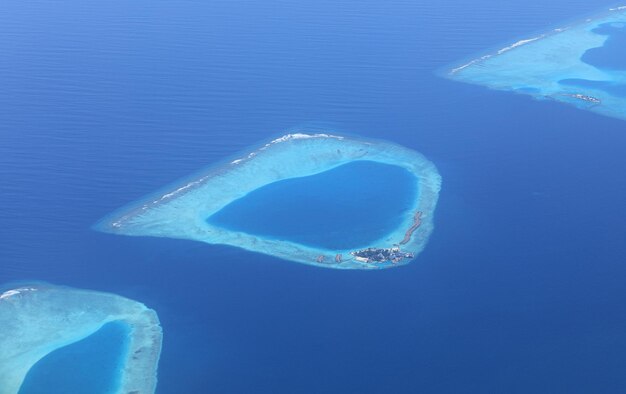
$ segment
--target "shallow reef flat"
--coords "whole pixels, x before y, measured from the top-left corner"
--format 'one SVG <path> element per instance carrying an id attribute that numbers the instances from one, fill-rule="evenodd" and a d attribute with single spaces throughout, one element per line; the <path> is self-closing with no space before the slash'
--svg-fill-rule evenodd
<path id="1" fill-rule="evenodd" d="M 505 47 L 464 62 L 446 70 L 443 74 L 450 79 L 485 86 L 493 89 L 510 91 L 531 95 L 539 99 L 551 99 L 604 115 L 626 120 L 626 57 L 624 47 L 626 40 L 626 7 L 617 7 L 575 24 L 558 28 L 546 33 L 523 39 Z"/>
<path id="2" fill-rule="evenodd" d="M 433 217 L 441 182 L 441 178 L 434 165 L 419 153 L 389 142 L 351 138 L 327 134 L 310 134 L 296 133 L 286 135 L 240 155 L 237 159 L 214 166 L 110 214 L 95 225 L 95 229 L 115 234 L 164 237 L 194 240 L 208 243 L 229 245 L 295 262 L 325 267 L 345 269 L 372 269 L 392 267 L 408 263 L 423 249 L 433 228 Z M 367 162 L 393 166 L 405 171 L 415 184 L 414 195 L 406 205 L 398 208 L 398 219 L 391 229 L 365 245 L 359 245 L 359 249 L 307 244 L 283 237 L 262 235 L 220 226 L 210 218 L 231 204 L 264 187 L 282 181 L 314 176 L 355 162 Z M 305 184 L 294 189 L 313 194 L 328 194 L 339 193 L 357 196 L 377 186 L 377 179 L 367 179 L 372 172 L 365 171 L 361 176 L 364 187 L 360 188 L 339 185 L 335 188 L 307 188 Z M 350 237 L 349 233 L 363 231 L 358 224 L 353 226 L 343 226 L 345 232 L 336 234 L 336 237 Z M 298 228 L 303 231 L 308 228 L 305 220 Z M 304 203 L 300 209 L 309 209 Z M 376 205 L 368 208 L 375 211 Z"/>
<path id="3" fill-rule="evenodd" d="M 153 393 L 156 387 L 158 362 L 161 348 L 162 333 L 157 314 L 142 304 L 117 295 L 86 290 L 81 290 L 38 283 L 8 288 L 0 290 L 0 369 L 0 394 L 17 394 L 30 369 L 47 355 L 57 350 L 87 338 L 109 323 L 121 323 L 127 327 L 129 335 L 127 349 L 121 357 L 121 375 L 116 393 Z"/>

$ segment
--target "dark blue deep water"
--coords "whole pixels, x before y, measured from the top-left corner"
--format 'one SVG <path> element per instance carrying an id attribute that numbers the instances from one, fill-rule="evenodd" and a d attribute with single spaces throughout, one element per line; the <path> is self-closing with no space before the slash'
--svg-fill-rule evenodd
<path id="1" fill-rule="evenodd" d="M 602 25 L 594 30 L 594 33 L 607 36 L 607 40 L 604 46 L 588 50 L 582 58 L 585 62 L 601 69 L 618 70 L 626 70 L 626 52 L 624 49 L 626 46 L 626 24 L 622 23 L 608 23 Z"/>
<path id="2" fill-rule="evenodd" d="M 3 0 L 0 9 L 0 283 L 32 279 L 120 294 L 143 302 L 158 311 L 165 333 L 159 376 L 158 393 L 399 393 L 617 393 L 626 391 L 626 286 L 626 154 L 626 123 L 552 102 L 453 82 L 437 77 L 434 71 L 489 47 L 498 47 L 612 5 L 600 0 L 354 1 L 321 0 L 93 1 Z M 340 271 L 305 266 L 231 248 L 178 240 L 116 236 L 92 231 L 89 227 L 105 214 L 180 177 L 289 130 L 308 127 L 385 139 L 419 150 L 437 165 L 444 179 L 432 237 L 424 252 L 409 266 L 376 272 Z"/>
<path id="3" fill-rule="evenodd" d="M 365 247 L 397 229 L 416 199 L 417 185 L 415 177 L 401 167 L 368 161 L 356 161 L 316 175 L 285 180 L 262 187 L 231 203 L 207 219 L 210 224 L 224 228 L 273 239 L 285 240 L 311 246 L 333 249 L 343 249 Z"/>

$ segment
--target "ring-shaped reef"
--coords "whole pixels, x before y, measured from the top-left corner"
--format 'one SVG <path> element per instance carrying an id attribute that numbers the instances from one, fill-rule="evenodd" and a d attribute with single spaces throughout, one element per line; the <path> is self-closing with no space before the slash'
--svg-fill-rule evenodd
<path id="1" fill-rule="evenodd" d="M 213 166 L 114 212 L 97 223 L 95 229 L 105 232 L 124 235 L 165 237 L 194 240 L 212 244 L 229 245 L 291 261 L 318 266 L 343 269 L 368 269 L 387 268 L 406 264 L 422 251 L 433 229 L 433 217 L 442 180 L 435 166 L 419 153 L 393 143 L 326 134 L 293 133 L 284 136 L 239 155 L 236 159 Z"/>
<path id="2" fill-rule="evenodd" d="M 162 339 L 162 330 L 156 313 L 143 304 L 117 295 L 38 283 L 7 288 L 0 290 L 0 384 L 0 394 L 14 394 L 32 392 L 22 385 L 41 360 L 58 351 L 87 339 L 108 325 L 118 324 L 124 327 L 125 347 L 117 356 L 120 360 L 116 381 L 108 392 L 114 393 L 154 393 L 157 382 L 157 371 Z M 36 392 L 56 392 L 51 388 L 40 388 Z"/>
<path id="3" fill-rule="evenodd" d="M 519 40 L 509 45 L 462 62 L 445 70 L 444 76 L 454 80 L 484 86 L 498 90 L 511 91 L 532 96 L 538 99 L 551 99 L 604 115 L 626 120 L 626 52 L 623 47 L 626 43 L 626 7 L 617 7 L 574 24 L 554 29 L 548 32 Z"/>

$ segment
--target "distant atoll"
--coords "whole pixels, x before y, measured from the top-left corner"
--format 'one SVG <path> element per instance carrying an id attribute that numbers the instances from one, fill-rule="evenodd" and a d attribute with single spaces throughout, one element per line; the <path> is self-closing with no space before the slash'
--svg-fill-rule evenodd
<path id="1" fill-rule="evenodd" d="M 547 98 L 566 103 L 604 115 L 626 120 L 626 63 L 623 58 L 614 54 L 624 50 L 623 46 L 626 38 L 626 7 L 617 7 L 578 23 L 554 29 L 546 33 L 523 39 L 499 49 L 460 63 L 448 69 L 444 74 L 449 79 L 485 86 L 493 89 L 509 91 L 525 94 L 541 99 Z"/>
<path id="2" fill-rule="evenodd" d="M 162 333 L 158 318 L 155 312 L 142 304 L 117 295 L 38 283 L 13 287 L 0 290 L 0 394 L 17 394 L 29 370 L 40 360 L 53 351 L 81 340 L 95 333 L 108 323 L 118 322 L 128 327 L 130 336 L 127 350 L 123 356 L 123 360 L 119 387 L 113 394 L 140 393 L 150 394 L 155 391 L 157 380 L 157 369 L 161 349 Z"/>
<path id="3" fill-rule="evenodd" d="M 345 269 L 367 269 L 386 268 L 408 263 L 424 248 L 433 229 L 433 217 L 441 182 L 441 178 L 435 166 L 419 153 L 389 142 L 351 138 L 327 134 L 306 134 L 298 133 L 283 136 L 248 152 L 229 162 L 210 167 L 193 178 L 188 178 L 114 212 L 97 223 L 95 229 L 105 232 L 124 235 L 165 237 L 194 240 L 214 244 L 230 245 L 292 261 L 325 267 Z M 361 249 L 333 249 L 230 230 L 211 224 L 207 219 L 231 203 L 264 186 L 284 180 L 309 176 L 332 170 L 340 166 L 357 161 L 368 161 L 399 167 L 407 171 L 415 180 L 417 191 L 413 202 L 401 212 L 400 226 Z M 363 193 L 363 190 L 348 190 L 349 193 Z M 374 178 L 370 184 L 377 185 Z M 351 229 L 357 233 L 360 228 Z"/>

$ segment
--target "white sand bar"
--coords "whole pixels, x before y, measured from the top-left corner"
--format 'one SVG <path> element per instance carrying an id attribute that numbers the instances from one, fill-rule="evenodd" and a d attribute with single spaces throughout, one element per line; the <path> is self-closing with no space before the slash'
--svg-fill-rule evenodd
<path id="1" fill-rule="evenodd" d="M 350 259 L 350 250 L 330 250 L 223 229 L 209 224 L 206 219 L 232 202 L 263 186 L 282 180 L 318 174 L 360 159 L 398 166 L 407 170 L 416 178 L 418 187 L 417 196 L 410 211 L 405 214 L 399 227 L 382 238 L 372 243 L 373 247 L 389 247 L 402 241 L 408 231 L 414 224 L 414 214 L 418 211 L 422 213 L 420 226 L 413 231 L 409 241 L 403 245 L 403 249 L 416 255 L 423 249 L 433 228 L 433 217 L 441 182 L 441 178 L 434 165 L 419 153 L 392 143 L 357 139 L 325 134 L 290 134 L 274 140 L 227 163 L 211 167 L 192 178 L 188 178 L 113 213 L 96 224 L 95 228 L 101 231 L 124 235 L 165 237 L 194 240 L 214 244 L 230 245 L 292 261 L 319 266 L 346 269 L 361 269 L 384 268 L 408 263 L 407 259 L 397 264 L 371 264 Z M 344 256 L 340 263 L 335 259 L 338 255 Z"/>
<path id="2" fill-rule="evenodd" d="M 157 380 L 157 370 L 162 338 L 162 333 L 157 314 L 143 304 L 112 294 L 54 286 L 45 284 L 37 284 L 13 288 L 0 293 L 0 389 L 0 394 L 17 394 L 29 370 L 42 358 L 55 350 L 79 341 L 95 333 L 106 324 L 112 322 L 121 322 L 129 327 L 130 337 L 119 388 L 115 393 L 151 394 L 155 391 Z"/>

